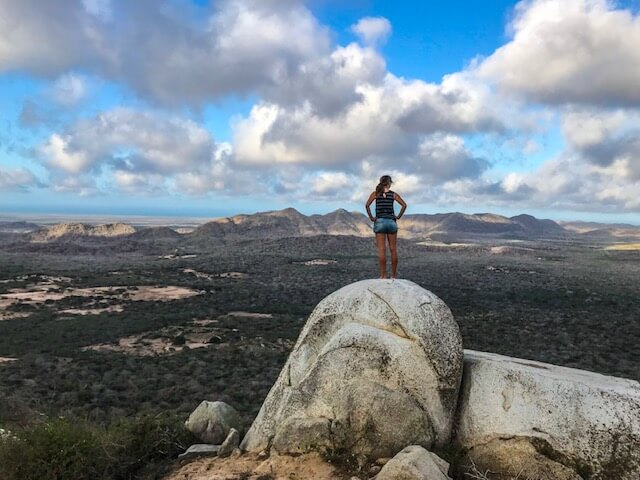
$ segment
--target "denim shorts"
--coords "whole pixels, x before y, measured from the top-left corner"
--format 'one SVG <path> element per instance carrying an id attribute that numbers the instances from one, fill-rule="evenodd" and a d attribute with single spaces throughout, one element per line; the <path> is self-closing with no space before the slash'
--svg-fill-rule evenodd
<path id="1" fill-rule="evenodd" d="M 397 224 L 395 220 L 390 218 L 379 218 L 374 222 L 373 229 L 374 233 L 393 234 L 397 234 Z"/>

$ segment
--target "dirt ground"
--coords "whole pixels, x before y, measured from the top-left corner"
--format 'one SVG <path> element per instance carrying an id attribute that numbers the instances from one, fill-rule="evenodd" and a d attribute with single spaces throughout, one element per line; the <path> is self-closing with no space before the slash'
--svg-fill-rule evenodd
<path id="1" fill-rule="evenodd" d="M 177 469 L 161 480 L 310 480 L 339 480 L 351 478 L 349 476 L 341 473 L 333 466 L 325 461 L 317 453 L 300 455 L 296 457 L 273 455 L 266 459 L 258 458 L 257 454 L 246 453 L 236 458 L 231 457 L 223 458 L 214 457 L 192 460 Z"/>

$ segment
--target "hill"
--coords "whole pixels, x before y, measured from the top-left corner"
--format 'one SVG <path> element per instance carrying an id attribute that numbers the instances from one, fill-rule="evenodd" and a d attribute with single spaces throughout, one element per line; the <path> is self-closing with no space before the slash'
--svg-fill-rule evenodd
<path id="1" fill-rule="evenodd" d="M 0 221 L 0 232 L 20 233 L 24 233 L 36 230 L 40 228 L 40 226 L 34 223 L 23 221 Z"/>
<path id="2" fill-rule="evenodd" d="M 48 242 L 58 240 L 65 240 L 78 238 L 95 237 L 102 237 L 107 238 L 130 235 L 136 232 L 136 228 L 128 224 L 120 223 L 93 225 L 78 223 L 61 223 L 49 227 L 43 228 L 27 234 L 28 240 L 32 242 Z"/>
<path id="3" fill-rule="evenodd" d="M 251 240 L 265 240 L 292 237 L 343 236 L 372 237 L 372 224 L 363 213 L 339 209 L 326 214 L 305 215 L 293 208 L 280 210 L 218 218 L 200 225 L 187 233 L 179 233 L 168 226 L 139 228 L 127 223 L 113 223 L 94 225 L 83 223 L 61 223 L 31 231 L 0 231 L 4 235 L 3 242 L 18 250 L 39 248 L 56 249 L 56 244 L 66 252 L 75 245 L 85 248 L 108 247 L 114 251 L 122 250 L 127 251 L 146 250 L 150 253 L 159 253 L 168 245 L 181 249 L 208 249 L 213 245 L 222 245 Z M 530 215 L 522 214 L 511 218 L 491 213 L 466 214 L 458 212 L 433 214 L 408 214 L 399 221 L 400 237 L 409 240 L 456 241 L 464 240 L 475 241 L 498 239 L 538 240 L 543 239 L 591 239 L 598 242 L 617 242 L 626 231 L 601 229 L 582 234 L 547 219 L 538 219 Z"/>
<path id="4" fill-rule="evenodd" d="M 283 210 L 229 217 L 215 220 L 199 227 L 190 235 L 192 239 L 209 238 L 213 235 L 227 239 L 235 239 L 276 238 L 286 236 L 342 235 L 363 236 L 371 236 L 371 223 L 364 214 L 340 209 L 324 215 L 305 215 L 292 208 Z M 518 236 L 524 238 L 537 238 L 543 236 L 567 235 L 568 233 L 563 227 L 551 220 L 540 220 L 528 214 L 510 218 L 490 213 L 468 214 L 456 212 L 441 214 L 408 214 L 399 221 L 405 238 L 427 238 L 433 234 L 446 235 L 452 234 L 499 235 Z"/>

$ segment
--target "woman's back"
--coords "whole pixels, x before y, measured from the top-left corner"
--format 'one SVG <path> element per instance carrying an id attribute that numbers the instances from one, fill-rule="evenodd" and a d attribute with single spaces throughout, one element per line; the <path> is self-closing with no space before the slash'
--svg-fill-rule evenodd
<path id="1" fill-rule="evenodd" d="M 377 194 L 376 196 L 375 218 L 385 218 L 396 219 L 394 210 L 393 205 L 395 198 L 395 193 L 389 190 L 385 193 Z"/>

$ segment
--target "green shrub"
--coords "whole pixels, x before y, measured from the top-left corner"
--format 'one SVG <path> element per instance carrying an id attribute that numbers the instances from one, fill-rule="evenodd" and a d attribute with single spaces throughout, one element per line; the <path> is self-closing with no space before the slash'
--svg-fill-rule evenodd
<path id="1" fill-rule="evenodd" d="M 63 418 L 14 431 L 14 436 L 0 440 L 0 476 L 3 480 L 40 479 L 76 480 L 87 478 L 104 479 L 108 465 L 100 434 L 84 422 L 72 422 Z"/>
<path id="2" fill-rule="evenodd" d="M 114 466 L 111 478 L 118 479 L 142 478 L 153 477 L 154 472 L 162 470 L 170 461 L 174 459 L 190 445 L 199 441 L 184 427 L 183 421 L 176 417 L 170 417 L 158 415 L 147 415 L 132 419 L 125 419 L 112 426 L 109 432 L 109 442 L 115 451 L 114 456 L 118 458 Z"/>
<path id="3" fill-rule="evenodd" d="M 14 436 L 0 439 L 0 479 L 5 480 L 23 480 L 27 479 L 50 480 L 126 480 L 153 478 L 160 472 L 180 453 L 195 440 L 177 417 L 147 415 L 121 421 L 107 428 L 100 427 L 83 420 L 59 418 L 13 431 Z"/>

